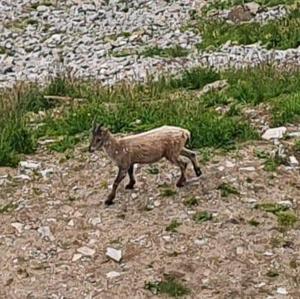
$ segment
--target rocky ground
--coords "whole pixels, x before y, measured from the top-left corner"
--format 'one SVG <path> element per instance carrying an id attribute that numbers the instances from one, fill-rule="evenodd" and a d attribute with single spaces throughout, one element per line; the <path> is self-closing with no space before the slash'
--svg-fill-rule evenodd
<path id="1" fill-rule="evenodd" d="M 102 152 L 91 154 L 87 152 L 87 144 L 80 144 L 66 153 L 53 153 L 47 147 L 48 140 L 41 142 L 37 154 L 25 157 L 17 169 L 0 167 L 0 298 L 71 298 L 157 298 L 165 294 L 155 294 L 155 288 L 147 289 L 146 285 L 164 280 L 167 274 L 181 283 L 190 291 L 185 298 L 300 298 L 300 248 L 299 221 L 294 218 L 300 216 L 299 153 L 293 151 L 294 140 L 300 136 L 300 127 L 289 126 L 264 133 L 262 140 L 241 145 L 231 152 L 199 155 L 204 175 L 195 179 L 192 168 L 188 168 L 189 184 L 180 190 L 174 186 L 180 171 L 165 161 L 136 169 L 137 183 L 135 190 L 129 191 L 121 185 L 114 205 L 106 208 L 103 203 L 110 190 L 117 169 Z M 215 52 L 198 52 L 194 46 L 201 41 L 201 37 L 192 32 L 179 30 L 190 20 L 192 10 L 198 10 L 206 1 L 74 1 L 0 1 L 0 88 L 13 85 L 17 80 L 44 81 L 47 77 L 66 70 L 76 77 L 93 77 L 108 85 L 123 79 L 143 80 L 150 73 L 165 71 L 179 72 L 183 68 L 198 65 L 211 65 L 215 67 L 237 67 L 271 61 L 282 63 L 299 64 L 300 49 L 268 50 L 259 45 L 235 46 L 228 43 Z M 143 57 L 136 54 L 119 57 L 113 56 L 123 50 L 139 51 L 151 45 L 166 48 L 177 44 L 189 51 L 187 57 L 172 59 L 157 57 Z M 271 19 L 283 17 L 288 11 L 282 6 L 261 10 L 251 4 L 251 14 L 241 14 L 248 21 L 266 22 Z M 250 122 L 263 131 L 268 127 L 266 113 L 248 109 Z M 212 13 L 212 17 L 234 21 L 240 17 L 240 12 L 224 11 Z M 269 155 L 282 162 L 275 165 L 267 165 Z M 282 219 L 282 211 L 292 216 Z"/>
<path id="2" fill-rule="evenodd" d="M 50 0 L 40 1 L 21 0 L 8 2 L 1 0 L 0 5 L 0 71 L 0 87 L 12 86 L 16 80 L 37 81 L 42 82 L 58 73 L 67 72 L 77 78 L 94 78 L 106 84 L 113 84 L 121 80 L 144 80 L 150 74 L 155 74 L 163 72 L 177 72 L 196 65 L 211 66 L 218 68 L 225 67 L 238 67 L 272 61 L 283 63 L 299 63 L 300 49 L 283 50 L 267 50 L 257 44 L 250 46 L 225 46 L 214 52 L 199 52 L 195 47 L 196 43 L 201 43 L 201 36 L 195 34 L 192 29 L 182 30 L 189 22 L 193 14 L 198 12 L 207 2 L 202 0 L 158 1 L 125 1 L 121 0 L 113 1 L 79 1 L 75 0 L 59 1 Z M 250 4 L 250 9 L 246 12 L 236 11 L 232 13 L 228 10 L 219 12 L 214 16 L 232 20 L 241 20 L 265 22 L 274 19 L 283 17 L 287 13 L 287 9 L 281 5 L 274 8 L 260 9 Z M 146 57 L 138 54 L 144 49 L 156 46 L 162 48 L 178 46 L 189 51 L 185 57 L 179 58 Z"/>
<path id="3" fill-rule="evenodd" d="M 137 184 L 135 191 L 127 191 L 121 186 L 114 206 L 105 209 L 103 204 L 115 176 L 116 169 L 103 153 L 89 154 L 86 150 L 87 144 L 79 145 L 67 161 L 65 154 L 51 154 L 42 147 L 36 155 L 30 156 L 16 169 L 0 168 L 0 199 L 1 215 L 0 236 L 1 298 L 156 298 L 152 293 L 144 288 L 146 282 L 160 281 L 167 274 L 175 276 L 189 288 L 190 293 L 186 298 L 299 298 L 299 259 L 300 243 L 299 226 L 281 228 L 275 214 L 254 207 L 258 204 L 274 202 L 299 215 L 299 173 L 297 161 L 288 165 L 282 165 L 274 172 L 264 171 L 265 162 L 257 153 L 270 153 L 278 147 L 273 144 L 272 139 L 245 145 L 240 149 L 225 155 L 215 155 L 203 168 L 204 176 L 195 180 L 191 166 L 188 171 L 189 185 L 179 190 L 174 186 L 180 172 L 175 167 L 163 161 L 152 166 L 137 167 Z M 194 215 L 205 210 L 213 218 L 197 223 Z M 171 231 L 166 228 L 175 220 L 181 224 Z M 292 141 L 288 139 L 280 143 L 287 149 Z M 117 251 L 107 255 L 109 246 Z M 275 138 L 272 132 L 267 138 Z M 298 128 L 287 128 L 291 131 Z"/>

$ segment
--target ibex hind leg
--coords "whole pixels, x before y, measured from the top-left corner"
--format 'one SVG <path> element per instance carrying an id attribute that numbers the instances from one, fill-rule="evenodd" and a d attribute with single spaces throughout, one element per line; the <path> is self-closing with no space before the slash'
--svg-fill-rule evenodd
<path id="1" fill-rule="evenodd" d="M 128 173 L 130 180 L 128 184 L 127 184 L 125 188 L 128 189 L 134 189 L 134 186 L 136 182 L 134 175 L 134 165 L 131 165 L 129 169 L 128 168 Z"/>
<path id="2" fill-rule="evenodd" d="M 202 175 L 202 172 L 199 165 L 197 161 L 196 154 L 196 153 L 186 148 L 183 148 L 180 153 L 180 155 L 187 157 L 192 162 L 195 173 L 198 177 Z"/>
<path id="3" fill-rule="evenodd" d="M 181 172 L 181 175 L 179 179 L 176 184 L 177 187 L 183 187 L 186 183 L 187 180 L 186 179 L 185 172 L 187 167 L 187 163 L 179 156 L 180 157 L 172 158 L 167 158 L 170 162 L 176 165 L 180 168 Z"/>

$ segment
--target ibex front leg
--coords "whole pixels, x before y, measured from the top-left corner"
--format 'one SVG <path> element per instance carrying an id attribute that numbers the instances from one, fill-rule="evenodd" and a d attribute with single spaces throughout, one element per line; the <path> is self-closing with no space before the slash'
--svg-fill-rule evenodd
<path id="1" fill-rule="evenodd" d="M 110 205 L 113 204 L 113 201 L 116 195 L 116 192 L 118 187 L 120 183 L 125 177 L 127 173 L 128 170 L 127 169 L 119 168 L 118 174 L 114 182 L 112 190 L 107 199 L 105 202 L 106 205 Z"/>

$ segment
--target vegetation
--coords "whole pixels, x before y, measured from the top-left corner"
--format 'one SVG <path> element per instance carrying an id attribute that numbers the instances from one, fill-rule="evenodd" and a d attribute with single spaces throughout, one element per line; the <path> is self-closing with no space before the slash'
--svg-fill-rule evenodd
<path id="1" fill-rule="evenodd" d="M 259 138 L 257 132 L 253 129 L 240 111 L 244 104 L 256 105 L 260 103 L 269 103 L 273 107 L 272 114 L 274 122 L 280 124 L 297 120 L 300 114 L 299 104 L 300 82 L 300 70 L 287 70 L 283 71 L 270 66 L 262 66 L 251 69 L 217 72 L 211 69 L 203 69 L 197 68 L 185 72 L 180 76 L 166 78 L 162 77 L 157 81 L 150 80 L 144 84 L 136 84 L 131 86 L 123 84 L 110 88 L 104 87 L 97 83 L 86 81 L 74 81 L 67 77 L 60 77 L 53 80 L 44 88 L 32 84 L 25 86 L 19 86 L 1 93 L 0 98 L 0 165 L 16 166 L 21 154 L 33 153 L 36 148 L 37 138 L 61 136 L 61 141 L 51 145 L 50 149 L 62 152 L 75 146 L 77 142 L 86 139 L 89 133 L 92 121 L 96 115 L 96 121 L 103 123 L 111 129 L 113 133 L 139 132 L 165 124 L 182 126 L 190 130 L 192 134 L 191 147 L 200 148 L 203 154 L 218 148 L 229 149 L 238 142 Z M 230 87 L 222 91 L 213 91 L 203 96 L 198 96 L 196 91 L 210 83 L 220 79 L 228 81 Z M 70 105 L 65 105 L 62 114 L 54 117 L 53 109 L 60 103 L 56 100 L 52 100 L 44 95 L 67 96 L 71 101 Z M 35 126 L 28 123 L 28 112 L 37 112 L 44 111 L 46 116 L 43 120 L 43 126 Z M 219 104 L 237 107 L 223 114 L 218 113 L 215 109 Z M 78 105 L 72 104 L 72 98 L 78 98 L 85 99 Z"/>
<path id="2" fill-rule="evenodd" d="M 229 41 L 239 44 L 251 44 L 260 42 L 269 49 L 280 49 L 297 48 L 300 44 L 299 35 L 300 37 L 300 10 L 297 8 L 291 12 L 288 16 L 278 20 L 274 20 L 262 25 L 262 24 L 256 22 L 236 24 L 231 24 L 223 20 L 200 17 L 197 19 L 197 23 L 195 29 L 202 36 L 203 40 L 198 46 L 199 50 L 206 49 L 214 49 L 219 47 Z"/>
<path id="3" fill-rule="evenodd" d="M 145 283 L 145 289 L 149 290 L 154 294 L 163 294 L 168 295 L 168 296 L 177 298 L 186 295 L 190 294 L 190 290 L 181 282 L 175 278 L 170 276 L 166 276 L 164 280 L 157 282 L 149 282 Z"/>
<path id="4" fill-rule="evenodd" d="M 239 195 L 239 193 L 237 189 L 233 186 L 229 184 L 224 182 L 219 185 L 218 190 L 222 191 L 221 192 L 221 196 L 224 197 L 228 197 L 230 194 Z"/>
<path id="5" fill-rule="evenodd" d="M 139 53 L 141 56 L 148 57 L 153 57 L 158 56 L 168 58 L 184 57 L 188 55 L 189 51 L 186 49 L 178 45 L 176 45 L 171 47 L 165 48 L 161 48 L 156 46 L 152 47 L 145 48 L 143 51 Z"/>
<path id="6" fill-rule="evenodd" d="M 171 232 L 177 232 L 177 228 L 183 223 L 178 222 L 177 219 L 173 219 L 170 224 L 166 227 L 166 231 Z"/>
<path id="7" fill-rule="evenodd" d="M 213 214 L 207 211 L 199 211 L 201 212 L 197 212 L 193 217 L 193 218 L 196 223 L 200 224 L 207 221 L 212 220 L 213 216 L 211 215 Z"/>

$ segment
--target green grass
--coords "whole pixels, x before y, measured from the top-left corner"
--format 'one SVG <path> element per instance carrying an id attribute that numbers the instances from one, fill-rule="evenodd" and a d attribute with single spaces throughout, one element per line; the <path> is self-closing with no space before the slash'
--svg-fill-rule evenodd
<path id="1" fill-rule="evenodd" d="M 20 154 L 29 154 L 35 152 L 37 139 L 41 137 L 52 137 L 63 136 L 62 141 L 51 145 L 51 149 L 62 152 L 69 148 L 73 148 L 80 141 L 88 137 L 93 119 L 96 115 L 96 121 L 101 122 L 115 133 L 141 132 L 162 125 L 175 125 L 187 128 L 192 132 L 192 138 L 189 146 L 201 149 L 202 153 L 220 148 L 229 149 L 239 142 L 260 138 L 258 134 L 251 126 L 238 109 L 230 113 L 220 114 L 214 110 L 220 104 L 238 106 L 242 107 L 246 104 L 253 105 L 266 102 L 274 106 L 277 122 L 297 119 L 298 95 L 300 91 L 300 72 L 296 70 L 283 71 L 267 65 L 251 69 L 217 72 L 210 69 L 194 69 L 184 72 L 178 77 L 161 77 L 156 83 L 150 79 L 147 83 L 130 85 L 122 84 L 109 88 L 101 86 L 98 82 L 82 81 L 75 81 L 65 76 L 54 79 L 46 86 L 42 88 L 33 84 L 23 87 L 17 87 L 13 90 L 8 90 L 0 94 L 0 166 L 15 166 L 20 158 Z M 61 117 L 52 117 L 51 109 L 60 104 L 58 100 L 45 99 L 44 95 L 63 96 L 86 99 L 79 105 L 66 105 Z M 225 78 L 229 83 L 229 88 L 220 92 L 211 92 L 203 97 L 197 96 L 197 91 L 207 84 Z M 43 125 L 37 129 L 33 129 L 28 125 L 26 116 L 29 111 L 37 112 L 41 110 L 48 112 Z M 289 106 L 286 101 L 280 106 L 280 97 L 286 97 L 295 104 Z M 78 133 L 83 137 L 77 138 Z M 279 111 L 289 111 L 284 113 Z"/>
<path id="2" fill-rule="evenodd" d="M 170 188 L 163 188 L 160 193 L 161 196 L 164 197 L 168 197 L 173 196 L 177 194 L 176 190 L 174 190 Z"/>
<path id="3" fill-rule="evenodd" d="M 261 204 L 257 204 L 255 205 L 255 209 L 258 209 L 267 212 L 271 213 L 276 214 L 280 212 L 284 212 L 284 211 L 288 210 L 288 208 L 287 206 L 275 203 L 263 203 Z"/>
<path id="4" fill-rule="evenodd" d="M 218 187 L 218 190 L 222 191 L 221 192 L 221 196 L 223 197 L 227 197 L 231 194 L 238 195 L 240 194 L 238 190 L 233 186 L 229 184 L 224 182 L 225 183 L 221 183 Z"/>
<path id="5" fill-rule="evenodd" d="M 280 211 L 276 213 L 277 218 L 279 225 L 281 225 L 283 227 L 293 227 L 298 220 L 298 218 L 293 212 L 287 211 Z"/>
<path id="6" fill-rule="evenodd" d="M 228 41 L 246 45 L 255 43 L 260 41 L 267 49 L 280 49 L 297 48 L 300 44 L 300 9 L 295 9 L 287 16 L 278 20 L 270 21 L 265 24 L 261 24 L 253 22 L 249 23 L 231 24 L 225 21 L 221 20 L 205 18 L 199 18 L 193 30 L 197 30 L 204 40 L 198 45 L 198 50 L 209 49 L 215 49 L 226 43 Z"/>
<path id="7" fill-rule="evenodd" d="M 139 55 L 146 57 L 153 57 L 157 56 L 167 58 L 171 58 L 184 57 L 188 55 L 189 53 L 190 52 L 186 49 L 178 45 L 176 45 L 171 47 L 165 48 L 161 48 L 157 46 L 145 48 L 144 50 L 139 53 Z"/>
<path id="8" fill-rule="evenodd" d="M 207 211 L 200 211 L 198 212 L 193 216 L 193 220 L 197 223 L 200 224 L 207 221 L 212 220 L 213 216 L 211 215 L 213 214 Z"/>
<path id="9" fill-rule="evenodd" d="M 199 199 L 196 197 L 193 196 L 189 198 L 184 201 L 184 205 L 191 208 L 192 207 L 197 206 L 199 203 Z"/>
<path id="10" fill-rule="evenodd" d="M 211 3 L 206 7 L 204 8 L 204 12 L 208 12 L 212 10 L 223 10 L 231 8 L 238 5 L 242 5 L 251 2 L 255 2 L 261 5 L 261 6 L 265 6 L 270 7 L 284 4 L 287 5 L 291 5 L 298 2 L 298 0 L 255 0 L 257 1 L 249 0 L 216 0 Z"/>
<path id="11" fill-rule="evenodd" d="M 272 116 L 273 124 L 274 126 L 278 126 L 289 123 L 299 122 L 300 120 L 300 92 L 299 92 L 289 95 L 284 95 L 277 98 L 272 102 Z"/>
<path id="12" fill-rule="evenodd" d="M 150 291 L 155 295 L 159 294 L 163 294 L 168 296 L 177 298 L 180 297 L 190 294 L 190 290 L 180 281 L 177 279 L 173 277 L 167 277 L 163 280 L 158 282 L 159 281 L 151 282 L 146 282 L 145 285 L 145 289 L 149 290 Z"/>
<path id="13" fill-rule="evenodd" d="M 0 205 L 0 214 L 4 213 L 8 213 L 14 211 L 18 206 L 17 204 L 9 203 L 8 204 L 2 205 Z"/>
<path id="14" fill-rule="evenodd" d="M 166 231 L 171 232 L 177 232 L 177 228 L 183 223 L 181 223 L 178 221 L 176 220 L 178 219 L 173 219 L 170 224 L 166 227 Z"/>

